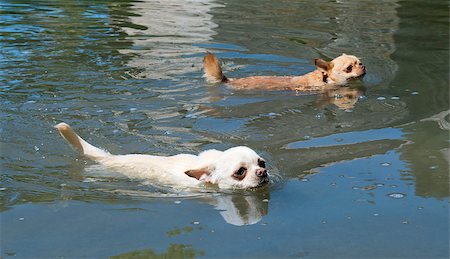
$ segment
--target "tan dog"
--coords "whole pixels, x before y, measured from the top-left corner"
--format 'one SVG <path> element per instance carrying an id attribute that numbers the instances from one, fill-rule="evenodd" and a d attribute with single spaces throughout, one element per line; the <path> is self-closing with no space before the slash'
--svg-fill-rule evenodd
<path id="1" fill-rule="evenodd" d="M 218 58 L 213 54 L 208 52 L 203 60 L 204 74 L 208 82 L 215 83 L 223 82 L 228 84 L 235 89 L 251 89 L 274 90 L 314 91 L 322 90 L 326 87 L 331 86 L 338 86 L 346 84 L 348 79 L 358 77 L 365 74 L 365 67 L 356 56 L 344 54 L 329 62 L 319 59 L 315 59 L 316 70 L 301 76 L 255 76 L 237 79 L 231 78 L 227 78 L 223 73 Z"/>

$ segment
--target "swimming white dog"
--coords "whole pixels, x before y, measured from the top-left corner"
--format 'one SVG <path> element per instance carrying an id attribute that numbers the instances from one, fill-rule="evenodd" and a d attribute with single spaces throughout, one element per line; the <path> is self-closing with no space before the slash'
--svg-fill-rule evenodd
<path id="1" fill-rule="evenodd" d="M 199 155 L 181 154 L 168 157 L 138 154 L 118 155 L 113 155 L 108 152 L 93 146 L 78 136 L 68 124 L 64 123 L 60 123 L 55 126 L 64 138 L 78 151 L 83 155 L 97 162 L 106 167 L 123 174 L 130 178 L 141 179 L 148 179 L 160 184 L 170 185 L 176 187 L 198 187 L 205 183 L 217 184 L 219 188 L 226 189 L 242 189 L 258 187 L 268 182 L 269 178 L 265 165 L 265 161 L 253 150 L 244 146 L 233 147 L 224 151 L 213 150 L 202 151 Z"/>

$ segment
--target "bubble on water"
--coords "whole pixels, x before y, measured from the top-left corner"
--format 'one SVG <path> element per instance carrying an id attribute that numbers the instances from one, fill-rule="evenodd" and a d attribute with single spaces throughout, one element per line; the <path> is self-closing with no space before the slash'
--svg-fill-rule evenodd
<path id="1" fill-rule="evenodd" d="M 262 202 L 267 202 L 265 203 L 269 202 L 269 199 L 263 199 Z"/>
<path id="2" fill-rule="evenodd" d="M 411 92 L 411 95 L 418 95 L 420 93 L 416 91 L 413 92 Z"/>
<path id="3" fill-rule="evenodd" d="M 398 100 L 401 98 L 397 96 L 393 96 L 392 98 L 391 96 L 391 100 Z"/>
<path id="4" fill-rule="evenodd" d="M 409 224 L 409 221 L 408 220 L 404 220 L 400 223 L 405 224 Z"/>
<path id="5" fill-rule="evenodd" d="M 387 195 L 390 197 L 396 199 L 400 199 L 406 197 L 406 194 L 400 193 L 391 193 Z"/>
<path id="6" fill-rule="evenodd" d="M 137 108 L 130 108 L 129 111 L 132 112 L 137 110 Z"/>
<path id="7" fill-rule="evenodd" d="M 420 206 L 416 208 L 419 210 L 423 210 L 425 208 L 422 206 Z"/>
<path id="8" fill-rule="evenodd" d="M 376 183 L 376 184 L 377 187 L 381 187 L 385 185 L 382 183 Z"/>
<path id="9" fill-rule="evenodd" d="M 85 183 L 87 183 L 96 182 L 97 180 L 93 178 L 86 178 L 82 181 Z"/>
<path id="10" fill-rule="evenodd" d="M 390 166 L 391 164 L 392 163 L 384 162 L 380 164 L 381 166 L 386 167 Z"/>
<path id="11" fill-rule="evenodd" d="M 381 100 L 379 101 L 384 100 L 387 98 L 380 96 L 382 97 L 378 97 L 377 100 Z"/>
<path id="12" fill-rule="evenodd" d="M 321 222 L 322 224 L 326 224 L 328 222 L 326 220 L 322 220 Z"/>
<path id="13" fill-rule="evenodd" d="M 363 95 L 362 95 L 357 98 L 360 100 L 366 100 L 367 98 L 367 96 Z"/>
<path id="14" fill-rule="evenodd" d="M 101 113 L 105 110 L 100 110 L 102 109 L 96 111 L 97 113 Z"/>
<path id="15" fill-rule="evenodd" d="M 354 190 L 359 190 L 361 188 L 359 187 L 355 186 L 351 188 Z"/>
<path id="16" fill-rule="evenodd" d="M 312 137 L 308 135 L 305 135 L 303 138 L 306 140 L 312 139 Z"/>
<path id="17" fill-rule="evenodd" d="M 3 187 L 1 189 L 0 187 L 0 191 L 5 191 L 7 189 Z"/>
<path id="18" fill-rule="evenodd" d="M 24 221 L 26 219 L 22 217 L 18 219 L 20 220 L 18 221 Z"/>
<path id="19" fill-rule="evenodd" d="M 181 201 L 177 200 L 173 202 L 175 203 L 173 204 L 178 204 L 176 205 L 181 204 Z"/>
<path id="20" fill-rule="evenodd" d="M 435 165 L 428 167 L 432 170 L 434 170 L 440 168 L 436 165 Z"/>
<path id="21" fill-rule="evenodd" d="M 302 179 L 299 180 L 303 182 L 308 182 L 310 180 L 306 178 L 302 178 Z"/>
<path id="22" fill-rule="evenodd" d="M 379 213 L 374 213 L 373 216 L 377 216 L 376 217 L 380 215 Z"/>
<path id="23" fill-rule="evenodd" d="M 35 146 L 34 145 L 34 150 L 37 151 L 41 150 L 40 149 L 39 147 Z"/>
<path id="24" fill-rule="evenodd" d="M 184 117 L 188 118 L 195 119 L 197 118 L 197 115 L 193 114 L 188 114 Z"/>
<path id="25" fill-rule="evenodd" d="M 192 224 L 195 225 L 199 225 L 201 223 L 198 221 L 193 221 Z"/>
<path id="26" fill-rule="evenodd" d="M 316 120 L 317 119 L 320 119 L 324 116 L 320 113 L 319 113 L 315 115 Z"/>

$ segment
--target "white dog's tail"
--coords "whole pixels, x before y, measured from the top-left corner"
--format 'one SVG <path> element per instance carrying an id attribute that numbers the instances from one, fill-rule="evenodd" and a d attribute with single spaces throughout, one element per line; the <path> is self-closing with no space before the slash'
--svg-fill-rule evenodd
<path id="1" fill-rule="evenodd" d="M 87 142 L 77 135 L 69 125 L 65 123 L 60 123 L 54 126 L 59 132 L 63 138 L 67 140 L 71 145 L 71 146 L 85 156 L 92 159 L 100 159 L 105 157 L 110 156 L 110 153 L 98 148 L 93 146 Z"/>

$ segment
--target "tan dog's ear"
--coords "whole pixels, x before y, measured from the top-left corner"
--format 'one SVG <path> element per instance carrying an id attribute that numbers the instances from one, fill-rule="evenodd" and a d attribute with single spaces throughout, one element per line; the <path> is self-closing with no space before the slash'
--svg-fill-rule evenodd
<path id="1" fill-rule="evenodd" d="M 204 181 L 208 181 L 209 177 L 211 173 L 211 171 L 209 168 L 205 167 L 206 168 L 203 168 L 191 170 L 186 171 L 185 174 L 189 176 L 197 179 L 198 180 Z"/>
<path id="2" fill-rule="evenodd" d="M 315 59 L 315 65 L 319 70 L 328 74 L 330 74 L 330 73 L 333 68 L 334 64 L 321 59 Z"/>

